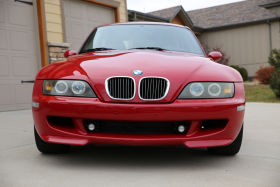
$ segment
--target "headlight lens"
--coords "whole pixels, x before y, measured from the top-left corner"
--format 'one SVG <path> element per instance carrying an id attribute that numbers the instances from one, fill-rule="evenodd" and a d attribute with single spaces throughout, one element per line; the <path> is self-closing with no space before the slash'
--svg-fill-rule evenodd
<path id="1" fill-rule="evenodd" d="M 72 84 L 72 92 L 77 95 L 79 95 L 84 94 L 86 90 L 86 86 L 84 82 L 82 81 L 74 81 Z"/>
<path id="2" fill-rule="evenodd" d="M 194 82 L 189 84 L 183 89 L 183 90 L 179 96 L 178 99 L 184 99 L 203 98 L 229 98 L 233 97 L 234 93 L 234 85 L 233 83 L 221 82 Z"/>
<path id="3" fill-rule="evenodd" d="M 57 93 L 61 94 L 65 94 L 66 93 L 68 89 L 68 85 L 66 81 L 60 80 L 61 81 L 57 81 L 55 85 L 55 88 L 54 88 Z"/>
<path id="4" fill-rule="evenodd" d="M 211 83 L 208 87 L 208 92 L 211 96 L 216 97 L 220 95 L 221 93 L 221 86 L 219 84 L 215 83 Z"/>
<path id="5" fill-rule="evenodd" d="M 43 85 L 43 94 L 48 95 L 67 96 L 86 97 L 96 97 L 95 93 L 94 92 L 87 82 L 79 80 L 44 80 Z"/>
<path id="6" fill-rule="evenodd" d="M 204 86 L 200 83 L 193 83 L 192 85 L 191 83 L 190 89 L 190 93 L 194 96 L 198 97 L 202 95 L 204 92 Z"/>

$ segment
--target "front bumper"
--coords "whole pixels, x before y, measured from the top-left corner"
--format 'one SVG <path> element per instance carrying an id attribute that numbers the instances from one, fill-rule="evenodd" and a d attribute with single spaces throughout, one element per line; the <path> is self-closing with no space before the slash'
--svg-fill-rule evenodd
<path id="1" fill-rule="evenodd" d="M 244 115 L 244 110 L 238 112 L 236 107 L 245 105 L 244 92 L 242 88 L 240 92 L 236 89 L 235 97 L 228 99 L 214 99 L 192 100 L 176 100 L 172 103 L 160 104 L 144 104 L 110 103 L 103 102 L 96 98 L 83 98 L 51 96 L 42 95 L 38 93 L 33 95 L 33 102 L 39 103 L 39 108 L 33 107 L 33 116 L 36 129 L 42 139 L 47 142 L 54 143 L 76 145 L 85 145 L 91 143 L 113 144 L 132 145 L 184 145 L 188 147 L 203 147 L 222 146 L 230 144 L 237 136 L 242 126 Z M 83 122 L 85 119 L 106 120 L 131 121 L 190 121 L 190 128 L 185 135 L 158 135 L 124 134 L 102 133 L 88 133 L 85 128 Z M 74 123 L 74 128 L 58 128 L 54 127 L 48 123 L 47 116 L 54 116 L 71 117 Z M 228 119 L 227 125 L 223 129 L 201 130 L 201 124 L 202 120 L 209 120 L 212 119 Z"/>

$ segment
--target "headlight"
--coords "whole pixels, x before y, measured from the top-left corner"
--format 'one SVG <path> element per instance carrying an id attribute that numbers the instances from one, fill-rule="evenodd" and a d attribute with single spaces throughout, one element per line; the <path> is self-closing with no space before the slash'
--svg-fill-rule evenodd
<path id="1" fill-rule="evenodd" d="M 95 93 L 87 82 L 79 80 L 44 80 L 43 85 L 43 94 L 48 95 L 67 96 L 86 97 L 96 97 Z"/>
<path id="2" fill-rule="evenodd" d="M 58 80 L 55 84 L 55 87 L 54 88 L 56 93 L 61 94 L 65 94 L 66 93 L 68 89 L 68 85 L 66 81 L 60 80 L 59 82 Z"/>
<path id="3" fill-rule="evenodd" d="M 233 97 L 234 93 L 234 85 L 233 83 L 219 82 L 194 82 L 189 84 L 183 89 L 183 90 L 179 96 L 178 99 L 184 99 L 203 98 L 229 98 Z"/>
<path id="4" fill-rule="evenodd" d="M 82 81 L 75 81 L 72 83 L 72 87 L 71 89 L 74 94 L 79 95 L 84 94 L 86 90 L 86 84 Z"/>
<path id="5" fill-rule="evenodd" d="M 204 86 L 200 83 L 194 83 L 190 85 L 190 91 L 191 95 L 198 97 L 202 95 L 204 92 Z"/>

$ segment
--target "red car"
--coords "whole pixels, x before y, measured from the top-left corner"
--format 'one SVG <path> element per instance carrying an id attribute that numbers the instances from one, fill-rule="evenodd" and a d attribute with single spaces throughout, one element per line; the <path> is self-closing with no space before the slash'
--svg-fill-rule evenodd
<path id="1" fill-rule="evenodd" d="M 241 75 L 235 69 L 216 63 L 223 56 L 218 52 L 212 52 L 207 56 L 194 34 L 189 28 L 177 25 L 160 23 L 136 23 L 124 23 L 101 26 L 94 29 L 82 46 L 78 54 L 73 51 L 66 51 L 65 56 L 69 58 L 64 62 L 56 63 L 43 68 L 37 75 L 34 86 L 32 108 L 35 127 L 35 139 L 38 150 L 44 153 L 57 153 L 66 151 L 72 145 L 83 146 L 89 144 L 149 145 L 183 145 L 190 148 L 207 147 L 211 152 L 233 155 L 239 152 L 242 140 L 245 105 L 244 87 Z"/>

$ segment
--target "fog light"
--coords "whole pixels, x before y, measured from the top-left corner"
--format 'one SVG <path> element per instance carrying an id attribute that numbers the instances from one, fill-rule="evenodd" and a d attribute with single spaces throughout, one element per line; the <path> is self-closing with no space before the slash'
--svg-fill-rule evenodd
<path id="1" fill-rule="evenodd" d="M 237 111 L 241 111 L 245 110 L 245 105 L 239 105 L 241 106 L 237 106 Z"/>
<path id="2" fill-rule="evenodd" d="M 95 129 L 95 125 L 93 123 L 89 123 L 91 124 L 88 124 L 88 130 L 90 131 L 94 131 Z"/>
<path id="3" fill-rule="evenodd" d="M 178 132 L 182 133 L 186 130 L 185 126 L 181 125 L 179 125 L 178 128 Z"/>

